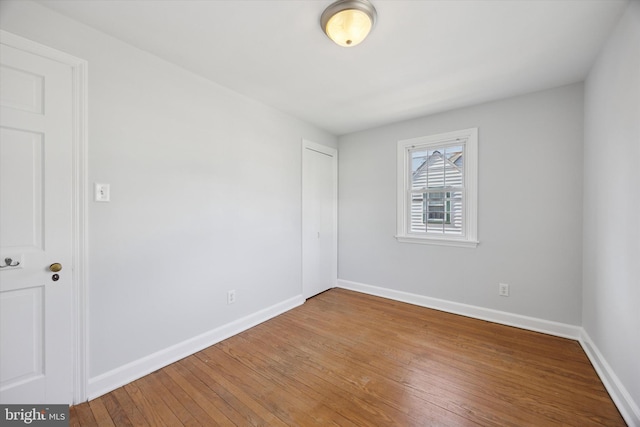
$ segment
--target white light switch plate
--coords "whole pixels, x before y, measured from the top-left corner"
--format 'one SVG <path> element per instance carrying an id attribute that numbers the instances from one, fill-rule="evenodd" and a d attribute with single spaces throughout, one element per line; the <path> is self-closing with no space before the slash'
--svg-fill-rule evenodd
<path id="1" fill-rule="evenodd" d="M 98 202 L 109 202 L 110 200 L 110 184 L 95 183 L 95 201 Z"/>

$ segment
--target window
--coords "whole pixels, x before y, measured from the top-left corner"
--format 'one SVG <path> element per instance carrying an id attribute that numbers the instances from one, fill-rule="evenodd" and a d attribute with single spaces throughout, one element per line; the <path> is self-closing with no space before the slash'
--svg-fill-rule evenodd
<path id="1" fill-rule="evenodd" d="M 397 192 L 397 239 L 401 242 L 473 247 L 477 246 L 477 146 L 478 142 L 477 128 L 424 137 L 398 141 L 397 148 Z"/>

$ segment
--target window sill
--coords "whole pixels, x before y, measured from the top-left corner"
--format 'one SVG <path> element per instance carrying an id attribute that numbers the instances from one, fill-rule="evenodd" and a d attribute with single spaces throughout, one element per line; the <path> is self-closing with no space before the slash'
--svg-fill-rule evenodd
<path id="1" fill-rule="evenodd" d="M 432 245 L 445 246 L 460 247 L 475 248 L 479 243 L 479 241 L 456 239 L 437 238 L 427 237 L 401 236 L 395 236 L 398 242 L 403 243 L 419 244 Z"/>

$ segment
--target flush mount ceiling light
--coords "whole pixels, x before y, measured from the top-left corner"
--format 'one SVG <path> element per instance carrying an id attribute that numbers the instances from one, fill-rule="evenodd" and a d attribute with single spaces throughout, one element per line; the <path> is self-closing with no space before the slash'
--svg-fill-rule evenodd
<path id="1" fill-rule="evenodd" d="M 375 23 L 377 15 L 375 8 L 368 0 L 338 0 L 326 8 L 321 17 L 321 25 L 327 36 L 337 44 L 344 47 L 352 47 L 362 42 L 367 36 L 373 27 Z"/>

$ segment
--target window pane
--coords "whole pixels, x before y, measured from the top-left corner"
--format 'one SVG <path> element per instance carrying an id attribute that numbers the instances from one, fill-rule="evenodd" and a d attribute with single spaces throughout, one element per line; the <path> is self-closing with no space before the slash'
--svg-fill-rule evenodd
<path id="1" fill-rule="evenodd" d="M 454 146 L 450 147 L 447 147 L 445 151 L 445 156 L 449 161 L 452 165 L 462 170 L 463 166 L 464 150 L 463 146 Z"/>
<path id="2" fill-rule="evenodd" d="M 427 164 L 428 168 L 427 175 L 427 188 L 439 188 L 444 187 L 445 183 L 445 167 L 444 157 L 440 150 L 428 150 Z"/>
<path id="3" fill-rule="evenodd" d="M 444 150 L 445 166 L 445 176 L 446 186 L 451 187 L 463 187 L 463 159 L 464 155 L 463 146 L 452 146 L 447 148 Z"/>
<path id="4" fill-rule="evenodd" d="M 413 194 L 411 199 L 410 214 L 410 223 L 409 232 L 416 233 L 422 233 L 426 232 L 424 212 L 424 196 L 421 192 L 417 194 Z"/>
<path id="5" fill-rule="evenodd" d="M 427 158 L 427 154 L 426 150 L 417 150 L 411 152 L 412 183 L 410 188 L 415 189 L 424 188 L 426 185 L 426 177 L 427 167 L 426 162 Z"/>
<path id="6" fill-rule="evenodd" d="M 412 173 L 415 173 L 424 163 L 426 159 L 427 155 L 426 150 L 411 150 L 411 159 Z"/>
<path id="7" fill-rule="evenodd" d="M 463 202 L 463 195 L 462 191 L 448 192 L 448 197 L 445 204 L 446 208 L 447 221 L 445 223 L 443 230 L 445 234 L 449 234 L 458 235 L 462 234 L 462 224 Z"/>

